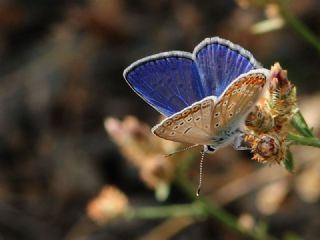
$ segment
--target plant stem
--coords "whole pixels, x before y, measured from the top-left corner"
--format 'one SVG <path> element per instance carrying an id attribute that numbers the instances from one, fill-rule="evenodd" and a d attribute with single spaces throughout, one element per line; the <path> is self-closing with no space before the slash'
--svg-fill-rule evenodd
<path id="1" fill-rule="evenodd" d="M 150 207 L 146 207 L 136 208 L 131 210 L 128 215 L 129 218 L 148 219 L 159 219 L 171 217 L 179 217 L 183 216 L 200 217 L 205 217 L 208 215 L 207 214 L 203 208 L 196 202 L 189 204 L 180 204 L 164 206 Z"/>
<path id="2" fill-rule="evenodd" d="M 290 140 L 292 144 L 299 145 L 304 145 L 316 147 L 320 147 L 320 139 L 319 139 L 315 137 L 307 137 L 303 136 L 293 133 L 289 133 L 288 138 L 289 142 Z"/>
<path id="3" fill-rule="evenodd" d="M 191 200 L 199 202 L 198 203 L 199 206 L 201 202 L 201 205 L 206 211 L 209 217 L 216 219 L 230 228 L 237 232 L 243 233 L 244 231 L 238 223 L 236 218 L 227 212 L 217 206 L 213 203 L 208 201 L 205 197 L 201 196 L 197 197 L 195 189 L 196 190 L 193 186 L 187 179 L 183 179 L 182 177 L 178 177 L 176 181 L 180 187 L 188 196 Z"/>
<path id="4" fill-rule="evenodd" d="M 299 34 L 310 44 L 313 46 L 320 52 L 320 41 L 318 37 L 305 25 L 289 11 L 283 2 L 283 0 L 278 0 L 278 1 L 280 12 L 282 16 L 288 25 L 289 25 Z"/>
<path id="5" fill-rule="evenodd" d="M 270 236 L 266 233 L 263 237 L 259 232 L 259 229 L 257 229 L 250 231 L 245 230 L 238 222 L 236 218 L 223 209 L 214 204 L 213 202 L 208 200 L 203 196 L 196 197 L 196 192 L 194 187 L 184 175 L 185 171 L 185 167 L 182 167 L 183 171 L 178 171 L 176 182 L 185 193 L 190 199 L 196 201 L 197 206 L 202 206 L 205 213 L 206 211 L 207 216 L 217 220 L 228 227 L 235 232 L 239 233 L 243 235 L 248 238 L 259 240 L 270 240 L 274 238 Z M 186 165 L 190 167 L 190 162 L 187 161 Z"/>

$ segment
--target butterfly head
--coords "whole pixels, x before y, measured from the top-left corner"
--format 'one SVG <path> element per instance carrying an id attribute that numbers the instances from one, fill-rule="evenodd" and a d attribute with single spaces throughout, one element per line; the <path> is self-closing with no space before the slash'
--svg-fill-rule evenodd
<path id="1" fill-rule="evenodd" d="M 211 145 L 204 145 L 204 151 L 203 149 L 204 153 L 206 153 L 213 154 L 216 150 L 216 148 Z"/>

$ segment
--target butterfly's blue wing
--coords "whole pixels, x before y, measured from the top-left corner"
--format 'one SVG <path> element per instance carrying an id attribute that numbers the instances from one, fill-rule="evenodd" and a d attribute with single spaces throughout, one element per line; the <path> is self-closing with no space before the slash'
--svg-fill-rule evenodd
<path id="1" fill-rule="evenodd" d="M 124 72 L 124 77 L 133 90 L 148 103 L 165 116 L 170 116 L 197 101 L 201 100 L 204 96 L 204 90 L 203 90 L 197 68 L 190 53 L 177 51 L 161 53 L 137 61 L 128 67 Z"/>
<path id="2" fill-rule="evenodd" d="M 245 73 L 253 69 L 260 68 L 260 64 L 255 60 L 251 53 L 241 47 L 226 40 L 216 37 L 212 38 L 208 38 L 201 42 L 195 49 L 193 53 L 193 57 L 199 71 L 201 77 L 201 81 L 205 96 L 220 96 L 223 91 L 227 88 L 229 84 L 241 74 Z"/>

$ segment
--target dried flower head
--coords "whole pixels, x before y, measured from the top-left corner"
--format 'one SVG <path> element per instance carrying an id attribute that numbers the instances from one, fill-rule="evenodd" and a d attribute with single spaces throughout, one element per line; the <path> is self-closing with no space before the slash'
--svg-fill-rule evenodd
<path id="1" fill-rule="evenodd" d="M 292 83 L 287 79 L 287 71 L 282 69 L 279 63 L 275 63 L 271 68 L 272 79 L 268 91 L 261 99 L 253 111 L 248 116 L 246 120 L 246 130 L 247 134 L 244 139 L 251 147 L 253 155 L 253 159 L 268 164 L 281 163 L 286 157 L 288 149 L 288 142 L 286 142 L 287 135 L 291 127 L 290 122 L 297 109 L 296 89 Z"/>
<path id="2" fill-rule="evenodd" d="M 140 122 L 134 117 L 128 116 L 121 122 L 120 120 L 113 118 L 107 118 L 104 123 L 106 130 L 111 137 L 118 146 L 120 150 L 125 157 L 131 161 L 136 165 L 140 165 L 145 156 L 157 152 L 161 151 L 161 147 L 159 144 L 155 144 L 155 139 L 150 138 L 150 130 L 148 126 Z"/>
<path id="3" fill-rule="evenodd" d="M 245 141 L 250 144 L 252 153 L 253 153 L 253 158 L 251 159 L 264 163 L 269 164 L 271 165 L 276 163 L 279 164 L 285 159 L 287 151 L 287 142 L 283 139 L 278 139 L 279 135 L 275 134 L 265 134 L 264 133 L 256 137 L 252 135 L 247 135 Z"/>
<path id="4" fill-rule="evenodd" d="M 93 199 L 88 203 L 87 208 L 87 215 L 95 222 L 99 224 L 105 224 L 114 219 L 124 214 L 129 208 L 129 203 L 127 198 L 125 194 L 123 193 L 117 188 L 113 186 L 105 186 L 98 195 L 98 196 Z"/>
<path id="5" fill-rule="evenodd" d="M 248 116 L 246 120 L 246 124 L 247 128 L 257 133 L 264 132 L 268 131 L 274 127 L 274 123 L 272 114 L 268 105 L 260 104 L 258 104 Z"/>
<path id="6" fill-rule="evenodd" d="M 273 76 L 272 81 L 270 87 L 270 96 L 269 103 L 271 110 L 272 114 L 274 117 L 276 126 L 281 128 L 285 125 L 288 125 L 293 115 L 297 112 L 297 108 L 296 89 L 292 83 L 288 80 L 287 75 L 287 71 L 282 69 L 279 63 L 276 63 L 271 69 L 271 71 Z"/>
<path id="7" fill-rule="evenodd" d="M 287 70 L 283 70 L 279 63 L 275 63 L 271 68 L 272 76 L 273 76 L 272 83 L 270 87 L 271 91 L 278 89 L 281 93 L 281 95 L 285 95 L 286 94 L 292 89 L 293 85 L 288 79 L 287 75 Z"/>

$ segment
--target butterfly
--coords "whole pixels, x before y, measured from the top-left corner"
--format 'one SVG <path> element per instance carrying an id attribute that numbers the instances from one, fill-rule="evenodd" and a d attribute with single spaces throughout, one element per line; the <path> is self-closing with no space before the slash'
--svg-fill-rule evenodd
<path id="1" fill-rule="evenodd" d="M 124 78 L 132 89 L 149 104 L 166 117 L 166 118 L 151 129 L 156 136 L 169 140 L 191 144 L 204 146 L 204 152 L 212 153 L 217 149 L 232 143 L 235 148 L 240 148 L 239 138 L 243 132 L 246 118 L 261 96 L 265 93 L 270 81 L 270 71 L 262 67 L 255 59 L 251 53 L 240 46 L 229 41 L 218 37 L 207 38 L 198 44 L 192 53 L 180 51 L 172 51 L 160 53 L 143 58 L 133 63 L 124 70 Z"/>

